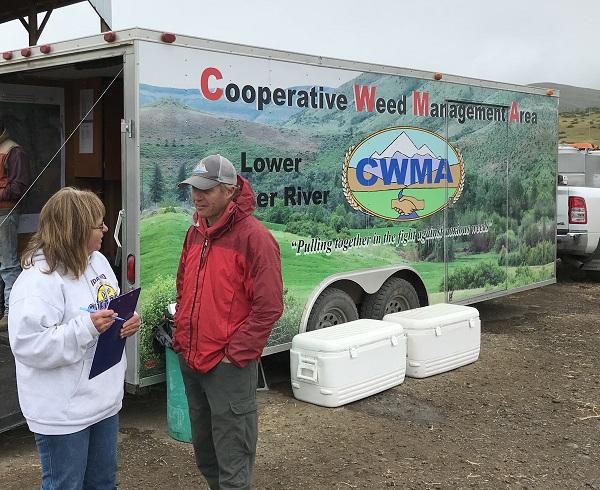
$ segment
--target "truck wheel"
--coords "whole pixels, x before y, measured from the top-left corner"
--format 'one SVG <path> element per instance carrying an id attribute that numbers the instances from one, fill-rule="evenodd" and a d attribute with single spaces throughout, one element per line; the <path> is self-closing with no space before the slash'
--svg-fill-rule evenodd
<path id="1" fill-rule="evenodd" d="M 370 318 L 380 320 L 387 314 L 411 309 L 419 307 L 420 303 L 415 289 L 407 280 L 395 277 L 391 277 L 381 287 L 377 293 L 366 296 L 361 305 L 361 318 Z"/>
<path id="2" fill-rule="evenodd" d="M 342 290 L 335 288 L 330 288 L 323 291 L 313 306 L 308 321 L 306 331 L 312 331 L 351 321 L 358 320 L 358 314 L 356 306 L 350 296 Z"/>

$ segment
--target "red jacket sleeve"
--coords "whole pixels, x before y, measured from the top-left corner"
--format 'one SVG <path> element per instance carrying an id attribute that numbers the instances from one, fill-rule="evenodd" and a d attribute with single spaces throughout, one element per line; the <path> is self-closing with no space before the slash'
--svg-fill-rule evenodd
<path id="1" fill-rule="evenodd" d="M 284 308 L 283 299 L 283 283 L 281 273 L 281 259 L 278 245 L 269 231 L 265 229 L 262 233 L 258 232 L 251 235 L 247 258 L 249 264 L 248 271 L 249 296 L 252 303 L 251 309 L 247 318 L 232 335 L 225 350 L 226 357 L 238 367 L 245 367 L 249 361 L 260 358 L 274 324 L 281 317 Z"/>
<path id="2" fill-rule="evenodd" d="M 29 159 L 24 150 L 20 147 L 16 147 L 8 152 L 5 164 L 7 171 L 7 184 L 5 188 L 0 191 L 0 200 L 5 201 L 16 201 L 22 197 L 30 183 L 31 180 Z"/>

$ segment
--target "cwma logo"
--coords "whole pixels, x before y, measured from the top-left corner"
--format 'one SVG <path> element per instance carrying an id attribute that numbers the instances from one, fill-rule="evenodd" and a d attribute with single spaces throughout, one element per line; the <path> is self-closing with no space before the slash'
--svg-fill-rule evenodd
<path id="1" fill-rule="evenodd" d="M 461 153 L 444 138 L 428 130 L 412 127 L 391 127 L 370 135 L 359 143 L 348 148 L 344 162 L 342 178 L 344 193 L 349 203 L 356 209 L 368 214 L 393 221 L 417 220 L 431 215 L 443 209 L 449 204 L 458 200 L 464 185 L 464 169 Z"/>

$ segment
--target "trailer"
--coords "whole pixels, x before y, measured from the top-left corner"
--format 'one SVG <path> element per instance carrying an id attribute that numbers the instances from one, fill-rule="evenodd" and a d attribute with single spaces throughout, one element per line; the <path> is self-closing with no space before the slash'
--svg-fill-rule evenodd
<path id="1" fill-rule="evenodd" d="M 29 152 L 38 179 L 21 209 L 21 243 L 35 230 L 40 207 L 60 186 L 73 185 L 95 190 L 107 206 L 106 222 L 115 238 L 104 242 L 102 252 L 112 261 L 124 291 L 142 286 L 139 309 L 144 323 L 139 334 L 127 342 L 127 389 L 132 391 L 164 380 L 164 357 L 153 349 L 153 329 L 175 296 L 175 276 L 184 234 L 191 222 L 192 208 L 188 194 L 176 187 L 199 159 L 214 152 L 227 156 L 256 191 L 256 214 L 280 243 L 285 292 L 285 312 L 274 328 L 264 355 L 288 349 L 296 333 L 440 302 L 467 304 L 555 282 L 555 198 L 558 127 L 558 95 L 544 89 L 246 46 L 136 28 L 4 53 L 0 65 L 0 111 L 6 119 L 13 138 Z"/>

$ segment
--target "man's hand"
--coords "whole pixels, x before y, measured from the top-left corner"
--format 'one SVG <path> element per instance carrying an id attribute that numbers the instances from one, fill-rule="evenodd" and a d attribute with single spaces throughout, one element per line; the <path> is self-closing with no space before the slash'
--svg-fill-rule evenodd
<path id="1" fill-rule="evenodd" d="M 135 334 L 139 330 L 141 323 L 140 318 L 137 312 L 134 312 L 133 316 L 126 321 L 123 325 L 120 332 L 120 337 L 125 338 Z"/>

